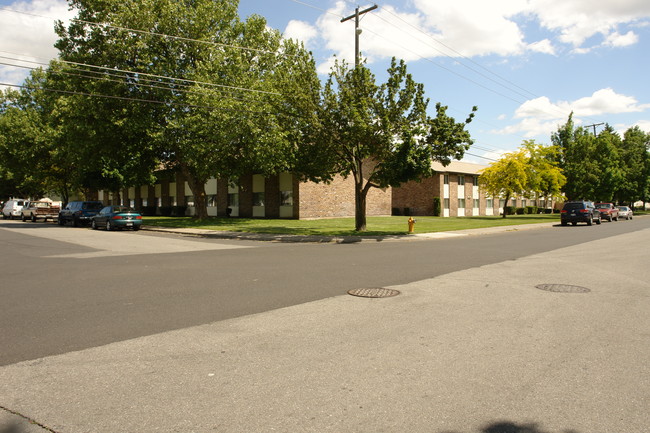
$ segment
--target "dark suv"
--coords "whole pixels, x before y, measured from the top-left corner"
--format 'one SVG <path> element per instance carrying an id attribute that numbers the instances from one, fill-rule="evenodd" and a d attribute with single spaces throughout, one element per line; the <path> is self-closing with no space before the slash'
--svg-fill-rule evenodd
<path id="1" fill-rule="evenodd" d="M 584 222 L 591 226 L 594 221 L 597 224 L 601 224 L 601 214 L 595 207 L 593 202 L 585 201 L 571 201 L 565 203 L 561 212 L 561 225 L 565 226 L 570 222 L 575 226 L 579 222 Z"/>
<path id="2" fill-rule="evenodd" d="M 98 213 L 104 206 L 101 201 L 74 201 L 67 204 L 66 207 L 59 212 L 58 224 L 62 226 L 66 224 L 66 222 L 71 221 L 75 227 L 82 225 L 88 225 L 90 222 L 92 217 Z"/>

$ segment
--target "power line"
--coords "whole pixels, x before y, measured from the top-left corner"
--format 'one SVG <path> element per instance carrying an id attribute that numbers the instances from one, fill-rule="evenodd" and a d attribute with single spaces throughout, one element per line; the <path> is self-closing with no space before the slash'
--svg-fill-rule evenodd
<path id="1" fill-rule="evenodd" d="M 147 73 L 137 71 L 114 68 L 104 66 L 100 66 L 83 63 L 67 61 L 58 59 L 57 62 L 70 65 L 81 66 L 112 72 L 119 72 L 128 74 L 132 74 L 139 77 L 142 76 L 168 80 L 184 82 L 192 84 L 219 87 L 227 89 L 246 91 L 257 93 L 275 95 L 281 95 L 280 93 L 254 89 L 250 89 L 241 87 L 224 85 L 187 79 Z M 28 63 L 41 64 L 39 65 L 48 66 L 48 64 L 34 61 L 13 58 L 4 56 L 0 56 L 0 58 Z"/>
<path id="2" fill-rule="evenodd" d="M 217 42 L 196 39 L 148 31 L 118 26 L 106 23 L 97 23 L 89 21 L 76 19 L 69 20 L 93 26 L 110 28 L 118 30 L 161 37 L 174 40 L 178 40 L 188 42 L 193 42 L 215 46 L 238 49 L 242 50 L 274 55 L 280 55 L 280 53 L 271 51 Z M 57 19 L 52 17 L 21 11 L 0 7 L 0 11 L 4 11 L 27 15 L 42 18 L 49 19 L 56 21 Z"/>

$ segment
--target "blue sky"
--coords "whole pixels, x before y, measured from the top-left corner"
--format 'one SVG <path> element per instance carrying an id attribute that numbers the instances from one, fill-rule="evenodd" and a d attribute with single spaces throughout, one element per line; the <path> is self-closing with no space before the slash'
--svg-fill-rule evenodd
<path id="1" fill-rule="evenodd" d="M 242 19 L 252 14 L 265 16 L 269 26 L 304 42 L 313 53 L 323 79 L 329 69 L 334 55 L 352 62 L 354 58 L 354 21 L 340 23 L 341 17 L 351 15 L 357 5 L 363 9 L 377 3 L 378 8 L 362 17 L 360 42 L 362 54 L 379 80 L 384 80 L 386 67 L 392 56 L 405 59 L 416 80 L 423 83 L 433 111 L 437 101 L 449 106 L 449 114 L 463 120 L 474 104 L 480 108 L 469 129 L 476 142 L 465 160 L 487 164 L 504 152 L 515 150 L 526 138 L 549 145 L 551 133 L 564 123 L 572 110 L 577 123 L 585 126 L 605 122 L 622 132 L 635 124 L 650 133 L 650 3 L 646 0 L 442 0 L 389 0 L 372 3 L 358 3 L 348 0 L 239 0 Z M 48 59 L 56 55 L 51 20 L 0 10 L 0 56 L 10 57 L 16 54 L 38 59 Z M 0 0 L 1 7 L 64 19 L 72 16 L 63 0 Z M 0 65 L 0 83 L 19 84 L 24 78 L 25 70 Z"/>

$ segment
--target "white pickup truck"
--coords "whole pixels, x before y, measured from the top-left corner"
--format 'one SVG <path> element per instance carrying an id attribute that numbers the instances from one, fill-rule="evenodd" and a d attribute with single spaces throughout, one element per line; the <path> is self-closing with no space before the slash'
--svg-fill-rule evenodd
<path id="1" fill-rule="evenodd" d="M 28 206 L 23 208 L 21 212 L 21 219 L 23 222 L 29 220 L 35 222 L 39 219 L 46 221 L 50 219 L 53 221 L 57 219 L 61 207 L 50 202 L 46 201 L 31 201 Z"/>

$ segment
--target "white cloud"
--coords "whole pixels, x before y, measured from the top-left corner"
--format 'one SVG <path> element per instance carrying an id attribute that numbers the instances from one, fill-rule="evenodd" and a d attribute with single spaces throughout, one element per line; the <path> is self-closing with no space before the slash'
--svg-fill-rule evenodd
<path id="1" fill-rule="evenodd" d="M 54 19 L 59 19 L 65 21 L 73 17 L 75 13 L 68 10 L 67 2 L 63 0 L 33 0 L 15 2 L 5 7 L 5 10 L 0 11 L 0 41 L 2 41 L 2 56 L 46 63 L 57 56 L 57 51 L 53 45 L 57 39 L 54 29 Z M 5 66 L 0 66 L 0 78 L 14 84 L 21 83 L 29 70 L 12 68 Z M 8 63 L 26 65 L 28 64 L 9 59 L 3 59 Z M 11 10 L 24 13 L 11 12 Z M 33 67 L 38 65 L 29 64 Z"/>
<path id="2" fill-rule="evenodd" d="M 615 47 L 627 46 L 638 42 L 638 36 L 634 31 L 621 32 L 620 26 L 641 27 L 648 24 L 650 17 L 650 2 L 646 0 L 622 0 L 614 3 L 609 0 L 494 0 L 487 2 L 483 0 L 411 0 L 400 10 L 387 4 L 361 17 L 361 51 L 371 62 L 375 59 L 395 56 L 408 60 L 446 56 L 479 56 L 493 54 L 504 56 L 519 55 L 529 51 L 552 55 L 556 55 L 559 45 L 568 44 L 574 53 L 584 54 L 593 50 L 594 46 L 584 47 L 585 42 L 597 34 L 602 38 L 597 44 Z M 340 17 L 352 14 L 351 2 L 339 0 L 318 21 L 316 26 L 328 49 L 350 62 L 354 61 L 354 21 L 340 23 Z M 548 38 L 527 43 L 524 24 L 533 21 L 538 22 L 541 27 L 556 34 L 552 40 Z"/>
<path id="3" fill-rule="evenodd" d="M 617 32 L 614 32 L 607 36 L 604 45 L 615 47 L 620 47 L 629 46 L 637 43 L 639 39 L 637 34 L 632 31 L 622 35 Z"/>
<path id="4" fill-rule="evenodd" d="M 532 43 L 528 45 L 528 49 L 532 51 L 537 52 L 544 54 L 555 55 L 556 51 L 552 43 L 549 39 L 545 39 L 540 41 Z"/>
<path id="5" fill-rule="evenodd" d="M 610 88 L 595 91 L 591 96 L 580 98 L 574 101 L 563 101 L 553 102 L 547 97 L 541 97 L 527 101 L 514 112 L 514 119 L 520 119 L 517 123 L 493 132 L 499 134 L 519 134 L 529 138 L 541 135 L 547 136 L 556 129 L 559 124 L 564 123 L 572 111 L 574 115 L 574 121 L 578 124 L 582 123 L 580 117 L 599 117 L 616 114 L 640 112 L 650 109 L 650 104 L 640 104 L 637 99 L 631 96 L 619 94 Z"/>
<path id="6" fill-rule="evenodd" d="M 531 0 L 530 5 L 531 13 L 537 16 L 542 26 L 548 29 L 560 32 L 560 38 L 563 42 L 571 44 L 575 47 L 580 47 L 588 38 L 601 33 L 606 39 L 616 31 L 617 26 L 624 24 L 633 24 L 650 16 L 650 3 L 646 0 L 626 0 L 613 2 L 609 0 Z"/>
<path id="7" fill-rule="evenodd" d="M 309 46 L 310 41 L 317 37 L 318 33 L 317 29 L 308 23 L 303 21 L 295 20 L 290 20 L 284 32 L 284 37 L 288 39 L 294 39 L 303 42 L 305 46 Z"/>

